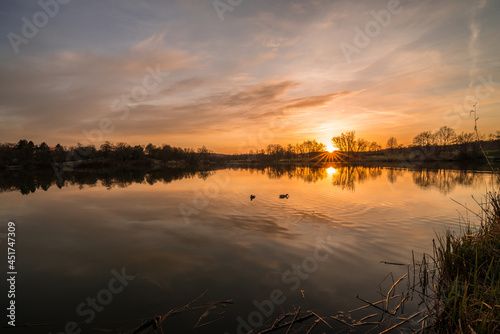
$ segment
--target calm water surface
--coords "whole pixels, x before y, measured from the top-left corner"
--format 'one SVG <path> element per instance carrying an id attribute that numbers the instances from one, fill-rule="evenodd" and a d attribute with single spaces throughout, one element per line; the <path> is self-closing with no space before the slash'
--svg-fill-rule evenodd
<path id="1" fill-rule="evenodd" d="M 174 176 L 148 174 L 125 178 L 77 175 L 59 187 L 50 180 L 20 181 L 4 180 L 4 191 L 0 195 L 0 233 L 5 233 L 8 220 L 16 223 L 17 278 L 16 285 L 17 324 L 30 323 L 47 325 L 7 331 L 15 333 L 64 333 L 66 322 L 73 321 L 84 334 L 99 329 L 132 329 L 142 321 L 186 304 L 206 291 L 200 302 L 233 299 L 235 304 L 213 310 L 201 323 L 223 318 L 218 321 L 192 331 L 198 333 L 238 333 L 238 327 L 273 321 L 279 314 L 299 306 L 327 316 L 361 306 L 355 295 L 378 301 L 378 285 L 389 272 L 400 273 L 401 268 L 380 263 L 381 261 L 410 263 L 412 250 L 418 255 L 432 251 L 432 239 L 446 228 L 460 229 L 459 213 L 466 214 L 453 200 L 473 206 L 471 195 L 481 198 L 491 180 L 489 173 L 453 170 L 414 170 L 387 168 L 332 167 L 318 169 L 300 168 L 277 171 L 273 169 L 228 169 L 205 173 L 191 173 L 185 177 L 179 172 Z M 166 322 L 174 332 L 188 332 L 195 326 L 203 310 L 196 310 L 173 318 Z M 122 284 L 115 280 L 109 285 L 117 271 L 136 276 Z M 272 315 L 269 308 L 260 310 L 256 304 L 268 306 L 273 296 Z M 91 306 L 92 298 L 101 298 L 95 312 Z M 288 199 L 280 199 L 279 194 L 289 194 Z M 4 235 L 1 247 L 6 255 Z"/>

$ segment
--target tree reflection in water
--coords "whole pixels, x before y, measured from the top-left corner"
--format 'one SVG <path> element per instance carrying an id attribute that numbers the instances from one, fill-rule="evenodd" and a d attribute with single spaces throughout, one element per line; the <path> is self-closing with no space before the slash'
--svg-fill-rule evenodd
<path id="1" fill-rule="evenodd" d="M 422 188 L 435 188 L 444 194 L 450 193 L 457 185 L 470 186 L 475 186 L 482 178 L 485 174 L 484 172 L 465 170 L 430 169 L 421 169 L 413 171 L 413 182 Z"/>
<path id="2" fill-rule="evenodd" d="M 455 169 L 409 169 L 386 167 L 340 166 L 308 167 L 289 165 L 276 165 L 278 166 L 244 167 L 228 168 L 232 170 L 247 170 L 250 174 L 255 173 L 265 175 L 271 179 L 298 179 L 308 183 L 314 183 L 324 180 L 331 179 L 332 184 L 344 190 L 354 191 L 358 185 L 369 179 L 376 179 L 382 176 L 385 171 L 388 182 L 394 183 L 406 173 L 410 173 L 415 184 L 424 189 L 437 189 L 444 194 L 450 193 L 457 185 L 470 186 L 475 186 L 484 181 L 483 176 L 488 175 L 483 172 Z M 124 170 L 99 170 L 71 172 L 65 172 L 60 179 L 52 170 L 40 171 L 23 170 L 19 171 L 9 171 L 5 170 L 0 172 L 0 192 L 18 191 L 25 195 L 40 190 L 45 191 L 54 186 L 60 188 L 67 186 L 92 187 L 99 183 L 109 189 L 115 187 L 124 188 L 135 183 L 146 183 L 152 185 L 158 182 L 169 183 L 178 180 L 197 177 L 205 180 L 210 176 L 218 172 L 216 170 L 170 169 L 144 170 L 140 169 Z M 500 183 L 497 178 L 496 183 Z"/>

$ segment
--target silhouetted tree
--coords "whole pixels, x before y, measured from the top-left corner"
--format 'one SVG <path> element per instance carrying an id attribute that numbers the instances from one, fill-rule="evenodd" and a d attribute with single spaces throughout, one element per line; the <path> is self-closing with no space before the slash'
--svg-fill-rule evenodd
<path id="1" fill-rule="evenodd" d="M 339 148 L 340 151 L 343 151 L 348 153 L 352 153 L 354 149 L 355 139 L 355 131 L 351 131 L 349 132 L 343 133 L 339 136 L 334 137 L 331 139 L 334 146 L 338 148 Z"/>
<path id="2" fill-rule="evenodd" d="M 44 142 L 42 142 L 35 150 L 35 159 L 36 163 L 41 165 L 48 166 L 50 165 L 53 160 L 50 147 Z"/>
<path id="3" fill-rule="evenodd" d="M 209 160 L 213 152 L 214 151 L 209 150 L 203 145 L 202 147 L 197 149 L 198 157 L 199 160 L 201 161 L 205 161 L 205 162 Z"/>
<path id="4" fill-rule="evenodd" d="M 431 131 L 425 131 L 418 134 L 418 135 L 413 138 L 413 144 L 417 146 L 430 146 L 434 144 L 434 137 Z"/>
<path id="5" fill-rule="evenodd" d="M 369 147 L 369 142 L 362 138 L 356 139 L 355 131 L 351 131 L 349 132 L 343 133 L 339 136 L 333 137 L 332 140 L 332 144 L 336 147 L 341 151 L 346 152 L 349 154 L 361 152 L 366 151 Z"/>
<path id="6" fill-rule="evenodd" d="M 369 142 L 366 140 L 362 138 L 359 138 L 359 139 L 355 141 L 354 146 L 354 151 L 357 152 L 363 152 L 367 150 L 369 145 Z"/>
<path id="7" fill-rule="evenodd" d="M 459 157 L 463 159 L 469 158 L 468 153 L 470 149 L 471 151 L 475 138 L 475 133 L 471 132 L 467 133 L 463 132 L 457 136 L 456 141 L 459 146 Z"/>
<path id="8" fill-rule="evenodd" d="M 372 142 L 369 147 L 369 151 L 372 152 L 377 152 L 381 150 L 382 148 L 382 146 L 376 142 Z"/>
<path id="9" fill-rule="evenodd" d="M 443 146 L 445 150 L 449 148 L 449 146 L 456 142 L 456 135 L 455 130 L 446 126 L 442 126 L 436 133 L 437 142 L 438 144 Z"/>
<path id="10" fill-rule="evenodd" d="M 101 153 L 104 158 L 108 158 L 111 154 L 113 150 L 113 148 L 110 142 L 108 141 L 107 141 L 101 145 L 100 148 Z"/>
<path id="11" fill-rule="evenodd" d="M 391 150 L 391 152 L 393 152 L 399 147 L 397 139 L 394 137 L 390 137 L 387 142 L 387 148 Z"/>
<path id="12" fill-rule="evenodd" d="M 437 144 L 445 146 L 450 145 L 455 141 L 456 135 L 455 130 L 446 126 L 442 126 L 436 133 L 436 140 Z"/>

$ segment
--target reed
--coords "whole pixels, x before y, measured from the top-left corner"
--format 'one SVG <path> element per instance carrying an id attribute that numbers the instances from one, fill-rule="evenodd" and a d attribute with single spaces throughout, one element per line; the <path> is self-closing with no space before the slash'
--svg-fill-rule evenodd
<path id="1" fill-rule="evenodd" d="M 350 328 L 373 325 L 371 329 L 383 334 L 398 328 L 402 330 L 425 333 L 500 333 L 500 192 L 487 192 L 485 203 L 477 203 L 480 209 L 479 213 L 473 213 L 480 220 L 476 228 L 468 221 L 464 229 L 459 233 L 447 231 L 439 235 L 434 241 L 433 254 L 424 254 L 420 262 L 416 261 L 412 252 L 413 263 L 408 265 L 407 273 L 394 282 L 383 299 L 374 303 L 357 296 L 366 305 L 343 314 L 331 317 Z M 417 311 L 409 316 L 404 311 L 405 303 L 411 300 L 418 301 Z M 357 321 L 354 313 L 367 308 L 376 310 L 376 313 Z M 389 303 L 393 298 L 399 301 L 396 306 Z M 382 262 L 386 264 L 400 266 L 405 264 Z M 406 289 L 401 289 L 404 280 L 408 285 Z M 373 316 L 378 316 L 380 320 L 373 322 Z M 394 295 L 395 288 L 399 288 L 398 294 Z"/>
<path id="2" fill-rule="evenodd" d="M 427 331 L 443 333 L 491 333 L 500 332 L 500 192 L 489 192 L 486 196 L 486 203 L 480 203 L 481 212 L 475 216 L 480 217 L 480 226 L 473 228 L 469 222 L 461 234 L 456 234 L 449 231 L 438 237 L 434 249 L 434 255 L 433 259 L 437 274 L 432 281 L 433 297 L 432 305 L 428 305 L 431 321 Z M 424 274 L 422 280 L 429 281 L 428 274 Z M 422 282 L 425 286 L 428 282 Z"/>

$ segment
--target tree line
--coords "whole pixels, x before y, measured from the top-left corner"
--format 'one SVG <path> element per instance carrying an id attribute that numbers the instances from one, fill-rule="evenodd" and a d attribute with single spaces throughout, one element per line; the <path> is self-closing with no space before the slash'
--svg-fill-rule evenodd
<path id="1" fill-rule="evenodd" d="M 301 143 L 283 145 L 279 144 L 269 144 L 266 148 L 262 149 L 250 150 L 248 154 L 236 154 L 231 157 L 233 158 L 239 158 L 259 160 L 274 160 L 293 159 L 306 157 L 315 152 L 324 152 L 327 146 L 314 140 L 305 140 Z"/>
<path id="2" fill-rule="evenodd" d="M 489 148 L 500 149 L 500 130 L 487 136 L 473 132 L 462 132 L 457 134 L 455 130 L 447 126 L 444 126 L 435 131 L 424 131 L 419 133 L 412 139 L 412 143 L 406 146 L 399 143 L 398 139 L 392 135 L 388 140 L 384 149 L 377 141 L 370 141 L 363 138 L 358 138 L 355 131 L 344 132 L 331 138 L 332 145 L 345 157 L 364 157 L 368 155 L 383 155 L 387 156 L 412 152 L 420 152 L 426 158 L 448 158 L 467 159 L 479 155 L 479 143 L 487 143 Z M 248 154 L 234 155 L 235 158 L 253 160 L 267 161 L 288 160 L 320 157 L 319 153 L 325 152 L 327 146 L 314 140 L 307 140 L 302 143 L 285 145 L 275 144 L 268 145 L 265 149 L 250 150 Z"/>
<path id="3" fill-rule="evenodd" d="M 23 167 L 36 166 L 47 167 L 57 164 L 70 163 L 72 166 L 83 165 L 123 166 L 130 165 L 151 164 L 156 162 L 180 161 L 188 165 L 195 164 L 209 160 L 213 152 L 209 150 L 204 146 L 197 149 L 176 147 L 168 145 L 156 146 L 151 143 L 144 147 L 140 145 L 132 146 L 125 143 L 121 143 L 113 144 L 109 142 L 105 142 L 98 149 L 93 145 L 86 146 L 79 144 L 73 147 L 64 147 L 58 144 L 54 147 L 50 147 L 44 142 L 38 145 L 34 144 L 33 141 L 23 139 L 14 144 L 8 143 L 0 144 L 0 165 L 5 166 L 18 166 Z"/>
<path id="4" fill-rule="evenodd" d="M 184 148 L 167 145 L 156 146 L 151 143 L 145 146 L 139 145 L 134 146 L 124 143 L 113 144 L 105 141 L 98 149 L 93 145 L 65 147 L 58 144 L 54 147 L 50 147 L 44 142 L 38 145 L 23 138 L 16 143 L 8 143 L 0 144 L 0 166 L 18 166 L 22 167 L 37 166 L 49 167 L 59 164 L 102 166 L 121 166 L 158 164 L 170 162 L 176 162 L 183 166 L 189 166 L 231 160 L 246 160 L 268 162 L 301 160 L 317 158 L 326 151 L 327 146 L 315 140 L 305 140 L 301 143 L 284 145 L 278 144 L 270 144 L 264 149 L 250 150 L 248 154 L 222 155 L 216 155 L 204 146 L 198 149 Z M 333 137 L 331 141 L 341 154 L 348 156 L 355 156 L 405 154 L 411 152 L 419 152 L 426 158 L 468 159 L 477 157 L 479 153 L 479 144 L 484 143 L 489 150 L 500 150 L 500 131 L 487 136 L 474 132 L 464 132 L 458 133 L 448 126 L 444 126 L 435 131 L 422 131 L 414 137 L 411 144 L 407 146 L 399 144 L 397 138 L 393 136 L 388 139 L 384 150 L 379 143 L 356 137 L 356 131 L 349 131 Z"/>
<path id="5" fill-rule="evenodd" d="M 384 149 L 376 142 L 370 142 L 362 138 L 356 138 L 355 131 L 346 132 L 332 138 L 332 142 L 340 151 L 350 155 L 355 155 L 362 152 L 375 152 L 386 155 L 397 153 L 403 153 L 409 150 L 416 150 L 421 152 L 428 156 L 441 157 L 445 155 L 449 157 L 453 156 L 457 158 L 467 158 L 474 157 L 478 154 L 480 143 L 487 143 L 489 148 L 497 150 L 500 149 L 500 130 L 493 134 L 486 135 L 474 132 L 462 132 L 458 134 L 454 129 L 447 126 L 444 126 L 435 131 L 423 131 L 417 134 L 412 140 L 412 144 L 405 146 L 399 143 L 396 137 L 393 136 L 389 138 Z"/>
<path id="6" fill-rule="evenodd" d="M 376 142 L 370 142 L 362 138 L 356 138 L 356 134 L 354 130 L 349 132 L 343 133 L 339 136 L 336 136 L 331 139 L 333 145 L 341 151 L 350 154 L 350 153 L 367 152 L 376 152 L 381 150 L 383 147 Z"/>

